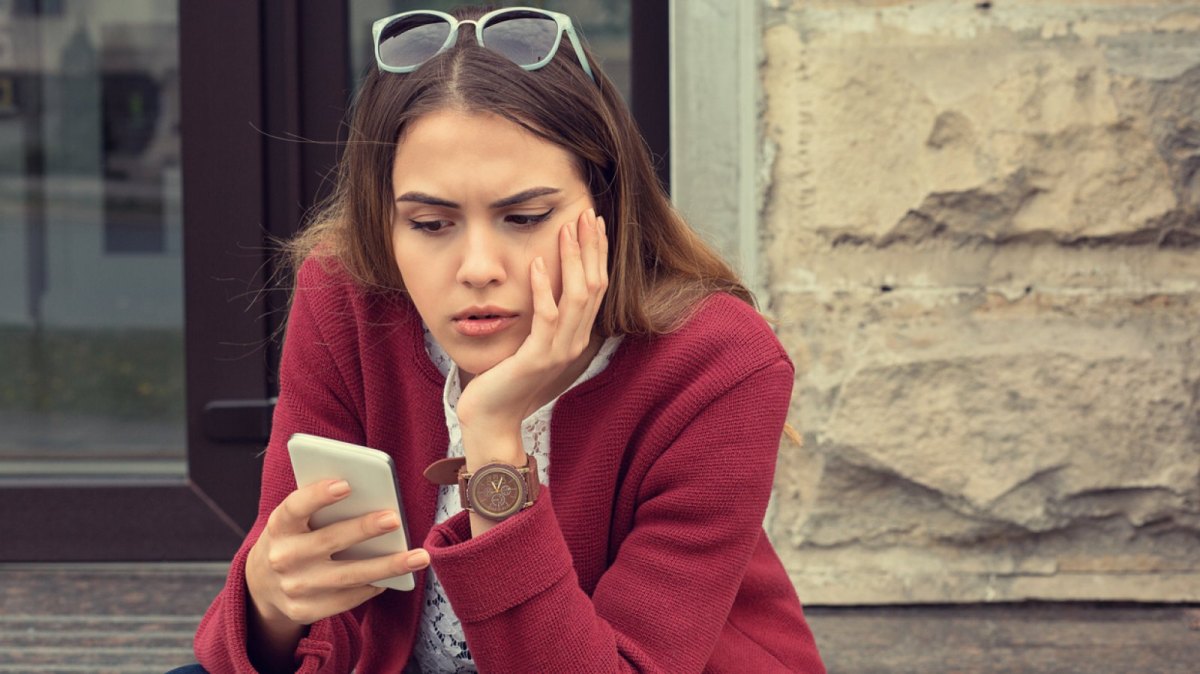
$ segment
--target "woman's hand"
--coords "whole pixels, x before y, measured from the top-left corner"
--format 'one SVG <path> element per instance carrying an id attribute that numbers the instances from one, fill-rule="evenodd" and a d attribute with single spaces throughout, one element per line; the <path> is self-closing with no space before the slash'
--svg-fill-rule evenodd
<path id="1" fill-rule="evenodd" d="M 346 481 L 325 480 L 296 490 L 282 501 L 270 515 L 265 528 L 248 554 L 245 576 L 251 604 L 248 608 L 250 627 L 250 655 L 260 669 L 273 670 L 278 666 L 291 666 L 293 652 L 307 625 L 326 617 L 352 609 L 384 591 L 369 583 L 425 568 L 429 563 L 428 553 L 421 549 L 365 560 L 333 561 L 331 555 L 353 545 L 396 529 L 401 525 L 396 511 L 377 512 L 314 530 L 309 527 L 309 518 L 321 508 L 343 499 L 351 492 Z"/>
<path id="2" fill-rule="evenodd" d="M 533 261 L 530 275 L 533 298 L 533 316 L 530 334 L 514 354 L 471 380 L 463 391 L 457 406 L 457 414 L 463 430 L 468 466 L 472 468 L 472 447 L 466 442 L 468 434 L 480 437 L 510 436 L 519 429 L 522 420 L 570 385 L 571 381 L 563 381 L 564 375 L 579 376 L 579 359 L 591 343 L 595 319 L 608 284 L 607 260 L 608 244 L 603 218 L 589 208 L 572 223 L 565 224 L 560 233 L 560 249 L 562 289 L 557 305 L 544 260 L 539 257 Z"/>

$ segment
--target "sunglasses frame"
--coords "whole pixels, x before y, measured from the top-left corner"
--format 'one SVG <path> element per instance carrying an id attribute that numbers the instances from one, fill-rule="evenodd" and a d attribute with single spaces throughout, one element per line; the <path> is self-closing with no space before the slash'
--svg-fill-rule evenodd
<path id="1" fill-rule="evenodd" d="M 554 20 L 558 28 L 555 41 L 547 56 L 535 63 L 527 65 L 515 64 L 527 71 L 540 69 L 549 63 L 557 53 L 562 41 L 562 35 L 566 34 L 585 73 L 595 82 L 597 82 L 569 16 L 561 13 L 530 7 L 507 7 L 488 12 L 478 19 L 460 20 L 449 14 L 435 10 L 417 10 L 404 12 L 379 19 L 373 23 L 372 30 L 375 55 L 378 68 L 382 71 L 394 73 L 406 73 L 414 71 L 424 63 L 456 44 L 460 27 L 467 24 L 474 25 L 475 40 L 480 47 L 490 49 L 483 41 L 484 30 L 492 20 L 505 14 L 519 11 L 537 14 Z M 380 38 L 387 26 L 400 19 L 416 15 L 435 16 L 447 22 L 451 29 L 443 45 L 425 61 L 411 66 L 389 66 L 383 62 L 380 52 Z"/>

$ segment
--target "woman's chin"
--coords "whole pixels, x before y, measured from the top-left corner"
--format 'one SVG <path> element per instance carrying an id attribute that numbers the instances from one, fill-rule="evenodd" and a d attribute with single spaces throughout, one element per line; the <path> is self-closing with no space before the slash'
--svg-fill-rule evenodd
<path id="1" fill-rule="evenodd" d="M 463 357 L 455 357 L 455 353 L 450 356 L 459 367 L 461 384 L 465 386 L 472 378 L 489 370 L 512 354 L 498 354 L 494 355 L 476 354 L 463 355 Z"/>
<path id="2" fill-rule="evenodd" d="M 446 340 L 443 345 L 450 358 L 458 365 L 464 386 L 472 377 L 486 372 L 515 354 L 521 347 L 528 335 L 528 331 L 514 331 L 484 339 L 475 339 L 465 338 L 455 335 Z"/>

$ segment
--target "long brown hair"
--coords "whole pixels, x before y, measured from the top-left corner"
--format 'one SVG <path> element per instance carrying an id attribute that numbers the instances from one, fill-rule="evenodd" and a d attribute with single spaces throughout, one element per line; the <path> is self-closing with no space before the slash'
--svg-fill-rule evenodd
<path id="1" fill-rule="evenodd" d="M 754 298 L 735 273 L 685 222 L 672 206 L 653 169 L 650 154 L 621 96 L 585 46 L 596 81 L 587 76 L 566 43 L 546 67 L 528 72 L 460 33 L 457 45 L 407 74 L 370 71 L 351 108 L 348 139 L 339 165 L 335 190 L 306 229 L 287 246 L 295 268 L 309 255 L 332 255 L 364 287 L 386 292 L 404 289 L 391 247 L 390 227 L 393 202 L 391 171 L 396 148 L 409 125 L 424 114 L 448 108 L 499 115 L 569 152 L 576 160 L 581 175 L 609 229 L 610 251 L 609 268 L 610 284 L 596 320 L 599 334 L 662 334 L 678 327 L 703 298 L 715 292 L 729 292 L 754 307 Z M 455 12 L 458 19 L 478 18 L 486 10 L 466 7 Z"/>

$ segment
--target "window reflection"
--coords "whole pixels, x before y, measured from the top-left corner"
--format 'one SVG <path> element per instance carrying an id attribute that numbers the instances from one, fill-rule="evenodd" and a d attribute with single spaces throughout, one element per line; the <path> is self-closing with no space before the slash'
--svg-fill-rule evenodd
<path id="1" fill-rule="evenodd" d="M 184 456 L 181 228 L 177 4 L 146 0 L 0 0 L 0 472 L 112 471 L 113 460 Z M 64 467 L 62 459 L 93 460 Z"/>

